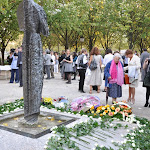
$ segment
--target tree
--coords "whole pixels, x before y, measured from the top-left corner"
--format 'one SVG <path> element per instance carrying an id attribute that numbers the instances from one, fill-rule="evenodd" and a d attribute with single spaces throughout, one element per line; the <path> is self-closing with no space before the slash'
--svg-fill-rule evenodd
<path id="1" fill-rule="evenodd" d="M 142 38 L 142 42 L 143 40 L 143 35 L 146 35 L 146 28 L 149 28 L 150 24 L 150 19 L 149 21 L 150 14 L 149 9 L 150 5 L 148 0 L 125 0 L 127 1 L 123 1 L 121 7 L 121 12 L 120 10 L 121 15 L 120 20 L 124 28 L 123 28 L 126 34 L 128 41 L 129 49 L 134 49 L 135 46 L 138 42 L 139 44 Z"/>
<path id="2" fill-rule="evenodd" d="M 0 29 L 0 49 L 2 56 L 2 65 L 4 65 L 4 53 L 7 46 L 9 42 L 16 39 L 19 34 L 18 21 L 17 23 L 16 11 L 18 6 L 21 1 L 22 0 L 8 0 L 6 1 L 6 0 L 2 2 L 4 3 L 1 3 L 0 8 L 0 21 L 1 19 L 0 24 L 1 28 Z"/>

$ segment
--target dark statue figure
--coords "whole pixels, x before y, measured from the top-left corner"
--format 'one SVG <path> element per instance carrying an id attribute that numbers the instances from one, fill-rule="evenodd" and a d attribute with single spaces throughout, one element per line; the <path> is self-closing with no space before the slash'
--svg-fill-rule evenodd
<path id="1" fill-rule="evenodd" d="M 23 6 L 24 10 L 24 29 L 23 50 L 23 59 L 22 57 L 23 63 L 23 86 L 24 106 L 24 115 L 25 123 L 28 124 L 34 124 L 38 122 L 38 116 L 40 113 L 40 106 L 42 94 L 43 82 L 43 55 L 42 44 L 40 34 L 41 33 L 46 36 L 48 36 L 49 32 L 48 24 L 47 23 L 46 19 L 46 15 L 42 7 L 34 2 L 33 0 L 23 0 L 23 4 L 19 4 Z"/>

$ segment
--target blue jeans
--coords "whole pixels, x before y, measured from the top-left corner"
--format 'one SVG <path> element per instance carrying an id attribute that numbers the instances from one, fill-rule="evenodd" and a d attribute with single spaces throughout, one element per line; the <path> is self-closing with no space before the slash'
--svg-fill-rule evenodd
<path id="1" fill-rule="evenodd" d="M 14 75 L 16 72 L 15 81 L 17 84 L 19 81 L 19 70 L 17 69 L 12 69 L 11 72 L 10 84 L 11 83 L 15 82 L 14 81 Z"/>

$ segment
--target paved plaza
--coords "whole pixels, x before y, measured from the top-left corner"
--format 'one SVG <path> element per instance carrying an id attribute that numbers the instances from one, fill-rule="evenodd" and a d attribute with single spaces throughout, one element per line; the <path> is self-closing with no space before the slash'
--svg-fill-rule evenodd
<path id="1" fill-rule="evenodd" d="M 43 136 L 37 139 L 34 139 L 20 135 L 3 130 L 0 130 L 0 150 L 44 150 L 44 148 L 46 141 L 50 138 L 52 134 L 50 133 Z M 56 74 L 54 79 L 52 79 L 48 80 L 44 79 L 43 93 L 43 97 L 49 97 L 56 98 L 60 96 L 66 96 L 70 101 L 74 99 L 75 98 L 86 95 L 89 95 L 89 86 L 85 84 L 85 94 L 78 92 L 78 83 L 79 77 L 77 77 L 77 80 L 73 80 L 71 85 L 66 84 L 64 80 L 61 79 L 60 74 Z M 11 101 L 12 102 L 23 97 L 23 88 L 19 88 L 19 84 L 8 84 L 9 80 L 0 80 L 0 105 Z M 145 88 L 142 87 L 142 83 L 140 82 L 139 86 L 136 90 L 136 102 L 133 106 L 132 104 L 133 109 L 133 113 L 139 116 L 147 118 L 150 120 L 150 108 L 145 108 L 143 107 L 145 103 Z M 101 104 L 105 105 L 106 101 L 105 100 L 106 93 L 101 92 L 97 94 L 95 90 L 92 95 L 94 95 L 98 96 L 101 100 Z M 128 97 L 128 85 L 124 85 L 123 88 L 123 97 L 117 100 L 119 101 L 126 100 Z M 115 131 L 116 135 L 113 135 L 113 140 L 120 140 L 122 139 L 120 135 L 121 133 L 124 134 L 126 133 L 126 130 L 119 130 Z M 107 138 L 108 143 L 107 141 L 106 143 L 101 142 L 100 144 L 104 145 L 107 143 L 107 146 L 113 146 L 110 141 L 112 140 L 112 139 Z M 48 112 L 62 114 L 54 110 L 51 110 L 47 109 Z M 90 148 L 92 149 L 93 143 L 94 145 L 93 141 L 90 141 L 89 149 Z M 134 124 L 130 124 L 128 128 L 131 128 L 135 126 Z M 103 80 L 103 84 L 101 87 L 101 91 L 104 87 L 104 82 Z M 109 98 L 109 104 L 111 104 L 111 98 Z M 80 149 L 84 150 L 88 149 L 82 148 Z M 109 130 L 104 132 L 109 133 Z M 78 119 L 85 119 L 82 117 Z M 68 114 L 66 115 L 70 115 L 72 114 Z M 42 107 L 41 110 L 43 109 Z"/>
<path id="2" fill-rule="evenodd" d="M 86 93 L 80 93 L 78 90 L 78 83 L 79 78 L 78 76 L 76 80 L 72 80 L 72 84 L 66 84 L 64 80 L 61 79 L 60 74 L 55 74 L 55 78 L 53 79 L 48 80 L 44 79 L 43 92 L 42 96 L 45 97 L 58 98 L 59 96 L 63 96 L 67 97 L 70 101 L 74 99 L 75 98 L 86 95 L 89 95 L 89 86 L 87 85 L 86 84 L 84 88 Z M 16 100 L 17 99 L 21 99 L 19 98 L 23 97 L 23 88 L 21 88 L 20 89 L 19 84 L 8 84 L 9 80 L 0 80 L 0 105 L 1 105 L 10 101 L 12 102 Z M 150 109 L 148 106 L 147 108 L 143 107 L 145 103 L 145 97 L 146 89 L 142 87 L 142 82 L 140 82 L 138 88 L 136 88 L 136 93 L 135 98 L 136 100 L 134 105 L 131 105 L 132 108 L 133 106 L 133 113 L 138 116 L 148 118 L 150 121 Z M 92 95 L 98 96 L 100 98 L 101 102 L 101 104 L 105 105 L 106 103 L 106 93 L 102 92 L 102 88 L 103 90 L 104 88 L 104 80 L 103 83 L 101 87 L 101 92 L 99 93 L 98 93 L 95 91 L 93 91 Z M 119 98 L 118 101 L 127 100 L 128 96 L 128 85 L 123 85 L 123 94 L 122 98 Z M 109 98 L 109 104 L 111 104 L 111 98 Z"/>

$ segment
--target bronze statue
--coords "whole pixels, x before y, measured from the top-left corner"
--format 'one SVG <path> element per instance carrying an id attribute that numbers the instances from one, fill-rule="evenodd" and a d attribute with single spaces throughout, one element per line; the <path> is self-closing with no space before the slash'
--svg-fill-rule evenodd
<path id="1" fill-rule="evenodd" d="M 49 32 L 48 24 L 47 23 L 46 19 L 46 15 L 42 7 L 34 2 L 33 0 L 23 0 L 23 4 L 19 4 L 22 5 L 24 10 L 24 29 L 23 50 L 23 59 L 22 57 L 23 63 L 23 86 L 24 106 L 24 117 L 26 124 L 32 124 L 30 125 L 37 123 L 38 119 L 38 116 L 40 112 L 40 106 L 42 94 L 43 82 L 43 52 L 41 39 L 40 34 L 41 33 L 46 36 L 48 36 Z"/>

